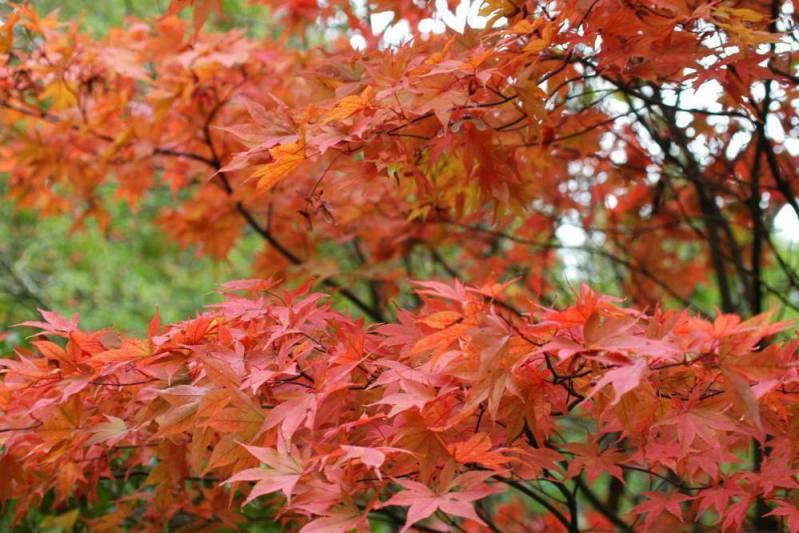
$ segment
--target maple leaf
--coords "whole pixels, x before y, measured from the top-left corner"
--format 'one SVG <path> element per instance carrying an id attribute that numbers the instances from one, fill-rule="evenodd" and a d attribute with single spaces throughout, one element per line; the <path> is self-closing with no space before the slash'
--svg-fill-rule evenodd
<path id="1" fill-rule="evenodd" d="M 316 400 L 313 395 L 298 393 L 286 399 L 273 409 L 271 409 L 264 419 L 261 430 L 265 431 L 280 425 L 281 433 L 289 439 L 304 422 L 315 405 Z"/>
<path id="2" fill-rule="evenodd" d="M 345 119 L 356 113 L 368 108 L 374 97 L 374 90 L 371 86 L 367 86 L 359 95 L 350 95 L 345 97 L 338 101 L 330 112 L 324 118 L 323 123 L 327 123 L 339 120 Z"/>
<path id="3" fill-rule="evenodd" d="M 564 444 L 563 448 L 572 452 L 575 456 L 574 460 L 570 462 L 567 473 L 567 477 L 573 477 L 579 475 L 584 467 L 589 484 L 593 484 L 598 477 L 603 473 L 607 473 L 624 483 L 623 469 L 617 463 L 624 461 L 625 455 L 617 450 L 601 450 L 595 441 L 592 440 L 584 443 L 577 442 Z"/>
<path id="4" fill-rule="evenodd" d="M 449 445 L 448 449 L 456 461 L 461 464 L 476 463 L 495 470 L 503 470 L 505 465 L 513 460 L 503 454 L 504 449 L 500 448 L 492 451 L 493 446 L 489 436 L 484 433 L 476 433 L 465 441 L 457 442 Z"/>
<path id="5" fill-rule="evenodd" d="M 649 370 L 646 360 L 642 358 L 638 358 L 633 360 L 630 364 L 623 364 L 616 368 L 606 371 L 590 393 L 586 397 L 587 401 L 608 384 L 612 384 L 614 391 L 614 398 L 610 405 L 616 405 L 621 399 L 624 394 L 633 390 L 638 386 Z"/>
<path id="6" fill-rule="evenodd" d="M 392 417 L 404 411 L 415 408 L 420 410 L 436 398 L 436 394 L 431 388 L 419 383 L 409 381 L 403 384 L 404 392 L 399 392 L 387 394 L 377 401 L 375 405 L 388 405 L 392 406 L 388 416 Z"/>
<path id="7" fill-rule="evenodd" d="M 764 516 L 778 516 L 787 517 L 787 525 L 790 532 L 793 533 L 799 531 L 799 508 L 791 502 L 785 501 L 778 501 L 775 509 L 774 509 Z"/>
<path id="8" fill-rule="evenodd" d="M 747 379 L 737 372 L 731 369 L 722 366 L 722 374 L 727 385 L 727 392 L 738 409 L 742 412 L 749 422 L 753 424 L 758 431 L 763 431 L 763 427 L 760 415 L 760 408 L 756 397 Z"/>
<path id="9" fill-rule="evenodd" d="M 644 502 L 636 506 L 631 512 L 634 514 L 646 514 L 645 527 L 650 528 L 655 521 L 664 513 L 668 513 L 675 517 L 681 522 L 683 522 L 683 515 L 681 503 L 692 500 L 692 497 L 684 494 L 675 493 L 645 492 L 642 494 L 646 499 Z"/>
<path id="10" fill-rule="evenodd" d="M 728 409 L 724 402 L 717 399 L 712 399 L 698 403 L 698 394 L 695 390 L 689 401 L 682 404 L 679 409 L 672 410 L 654 424 L 653 427 L 666 426 L 671 426 L 677 431 L 677 439 L 684 453 L 698 438 L 715 450 L 720 447 L 718 436 L 726 432 L 744 432 L 749 433 L 748 428 L 736 425 L 731 417 L 726 413 Z"/>
<path id="11" fill-rule="evenodd" d="M 738 501 L 733 503 L 726 508 L 722 522 L 722 527 L 736 530 L 740 530 L 747 518 L 747 515 L 755 499 L 751 494 L 743 494 Z"/>
<path id="12" fill-rule="evenodd" d="M 455 280 L 453 284 L 448 284 L 435 281 L 414 281 L 413 284 L 420 288 L 415 291 L 421 295 L 431 296 L 450 300 L 461 303 L 466 303 L 468 300 L 468 292 L 463 284 L 459 280 Z"/>
<path id="13" fill-rule="evenodd" d="M 374 469 L 378 477 L 382 475 L 380 469 L 386 459 L 387 454 L 392 453 L 408 453 L 406 449 L 384 446 L 371 447 L 347 445 L 342 445 L 341 449 L 343 452 L 343 459 L 358 459 L 365 465 Z"/>
<path id="14" fill-rule="evenodd" d="M 39 97 L 45 99 L 50 99 L 52 108 L 57 110 L 61 110 L 75 106 L 78 102 L 76 95 L 77 91 L 67 82 L 63 80 L 55 80 L 46 87 Z"/>
<path id="15" fill-rule="evenodd" d="M 101 443 L 105 443 L 111 448 L 128 434 L 129 430 L 125 421 L 117 416 L 106 415 L 107 421 L 96 425 L 90 430 L 92 435 L 87 441 L 88 445 Z"/>
<path id="16" fill-rule="evenodd" d="M 437 493 L 425 485 L 411 480 L 394 480 L 405 489 L 395 494 L 385 502 L 380 505 L 381 507 L 393 505 L 408 506 L 406 522 L 402 530 L 403 532 L 411 529 L 414 524 L 429 517 L 439 510 L 448 514 L 472 520 L 480 524 L 485 525 L 476 513 L 472 503 L 495 492 L 491 487 L 472 482 L 464 491 Z M 458 481 L 467 479 L 462 476 L 454 481 L 452 485 L 457 485 Z"/>
<path id="17" fill-rule="evenodd" d="M 250 468 L 237 473 L 230 477 L 225 483 L 232 483 L 242 481 L 253 481 L 257 482 L 248 495 L 245 504 L 263 495 L 275 492 L 282 492 L 290 503 L 295 487 L 304 473 L 302 462 L 298 460 L 296 456 L 292 454 L 288 444 L 281 439 L 277 449 L 253 446 L 242 445 L 268 468 Z"/>
<path id="18" fill-rule="evenodd" d="M 304 144 L 299 142 L 283 145 L 279 145 L 268 150 L 273 159 L 271 163 L 259 167 L 253 172 L 252 177 L 258 179 L 256 189 L 258 193 L 266 192 L 282 181 L 302 164 L 306 160 Z"/>
<path id="19" fill-rule="evenodd" d="M 367 531 L 369 528 L 369 523 L 366 517 L 356 508 L 343 506 L 327 512 L 324 516 L 319 517 L 307 523 L 300 529 L 300 533 L 336 533 L 353 530 L 360 531 Z"/>
<path id="20" fill-rule="evenodd" d="M 245 280 L 236 280 L 227 282 L 223 285 L 223 289 L 227 291 L 235 291 L 256 292 L 267 291 L 278 285 L 281 282 L 273 280 L 253 279 L 247 279 Z"/>
<path id="21" fill-rule="evenodd" d="M 704 490 L 699 494 L 698 499 L 699 503 L 698 508 L 700 514 L 712 507 L 718 512 L 722 512 L 728 508 L 728 502 L 733 498 L 739 499 L 746 496 L 745 491 L 727 478 L 722 484 Z"/>
<path id="22" fill-rule="evenodd" d="M 46 530 L 65 531 L 72 531 L 80 515 L 80 509 L 76 508 L 64 513 L 57 515 L 46 516 L 40 523 L 40 527 Z"/>
<path id="23" fill-rule="evenodd" d="M 490 26 L 503 17 L 509 16 L 518 12 L 519 8 L 512 0 L 486 0 L 480 4 L 480 8 L 479 15 L 485 17 L 490 17 L 487 24 Z"/>
<path id="24" fill-rule="evenodd" d="M 426 316 L 421 319 L 422 323 L 434 329 L 443 329 L 453 325 L 459 322 L 464 318 L 461 313 L 454 311 L 439 311 Z"/>
<path id="25" fill-rule="evenodd" d="M 34 321 L 28 321 L 18 324 L 18 326 L 26 326 L 43 330 L 36 335 L 50 334 L 60 336 L 65 336 L 72 332 L 77 331 L 79 322 L 77 314 L 68 320 L 57 313 L 40 309 L 37 309 L 46 322 Z"/>

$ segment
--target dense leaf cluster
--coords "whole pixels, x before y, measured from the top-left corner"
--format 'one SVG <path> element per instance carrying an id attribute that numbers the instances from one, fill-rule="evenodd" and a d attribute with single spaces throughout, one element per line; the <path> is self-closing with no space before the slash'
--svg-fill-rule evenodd
<path id="1" fill-rule="evenodd" d="M 780 210 L 799 211 L 796 6 L 780 1 L 488 0 L 476 3 L 484 25 L 431 33 L 448 2 L 262 0 L 286 26 L 278 39 L 255 40 L 238 31 L 205 32 L 202 24 L 222 6 L 218 0 L 175 0 L 156 22 L 129 21 L 100 39 L 25 6 L 15 6 L 0 29 L 0 168 L 18 208 L 72 217 L 76 230 L 91 218 L 102 229 L 114 224 L 105 200 L 109 186 L 132 207 L 166 187 L 174 199 L 158 213 L 158 223 L 173 241 L 223 261 L 246 232 L 262 239 L 252 277 L 286 281 L 232 281 L 224 300 L 193 319 L 163 327 L 156 317 L 144 337 L 78 330 L 78 321 L 45 310 L 33 348 L 0 361 L 0 500 L 13 501 L 17 520 L 44 504 L 67 512 L 67 522 L 102 496 L 103 506 L 82 517 L 91 529 L 233 527 L 270 516 L 306 531 L 365 529 L 378 523 L 422 530 L 670 530 L 688 522 L 723 529 L 798 529 L 797 342 L 776 337 L 794 325 L 773 315 L 798 310 L 799 272 L 771 226 Z M 585 286 L 571 294 L 563 276 L 581 279 L 574 262 L 633 304 L 630 308 Z M 372 15 L 386 11 L 407 28 L 407 41 L 399 44 L 376 32 Z M 572 295 L 574 305 L 552 305 L 556 293 Z M 579 243 L 562 238 L 567 228 L 577 231 Z M 193 5 L 193 22 L 178 16 Z M 335 297 L 334 306 L 313 285 Z"/>
<path id="2" fill-rule="evenodd" d="M 460 519 L 469 530 L 481 525 L 500 531 L 589 527 L 651 527 L 714 516 L 724 528 L 742 529 L 753 501 L 761 496 L 795 520 L 796 471 L 794 467 L 799 383 L 796 342 L 759 349 L 760 342 L 786 327 L 762 315 L 745 322 L 726 314 L 711 322 L 679 312 L 647 314 L 618 306 L 615 300 L 582 288 L 575 305 L 562 310 L 542 309 L 518 317 L 495 306 L 496 288 L 425 282 L 417 285 L 425 304 L 415 313 L 401 312 L 399 322 L 371 327 L 331 309 L 322 295 L 275 289 L 270 281 L 248 280 L 228 283 L 227 291 L 241 291 L 191 320 L 162 327 L 156 315 L 145 339 L 119 337 L 109 331 L 81 332 L 77 321 L 43 311 L 45 321 L 26 324 L 42 330 L 34 351 L 6 361 L 0 399 L 3 438 L 1 498 L 16 500 L 19 517 L 51 490 L 59 502 L 75 496 L 91 498 L 98 485 L 117 479 L 144 478 L 134 491 L 122 495 L 111 513 L 88 523 L 93 530 L 109 530 L 140 520 L 158 529 L 181 515 L 198 524 L 236 525 L 246 518 L 230 509 L 230 500 L 275 509 L 285 524 L 304 524 L 303 531 L 341 531 L 367 528 L 369 515 L 411 526 L 429 517 L 447 527 Z M 626 516 L 600 502 L 591 488 L 604 472 L 627 484 L 648 482 L 651 492 Z M 747 464 L 752 440 L 768 443 L 771 452 L 756 473 Z M 585 493 L 591 506 L 577 511 L 577 500 Z M 498 503 L 504 512 L 487 511 Z"/>

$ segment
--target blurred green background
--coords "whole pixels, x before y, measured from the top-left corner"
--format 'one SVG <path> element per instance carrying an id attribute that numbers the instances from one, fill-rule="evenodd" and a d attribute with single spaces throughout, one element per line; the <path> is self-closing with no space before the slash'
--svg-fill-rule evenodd
<path id="1" fill-rule="evenodd" d="M 196 255 L 192 249 L 183 250 L 166 239 L 154 220 L 161 207 L 173 202 L 167 190 L 148 195 L 135 213 L 124 203 L 112 201 L 113 190 L 107 191 L 112 218 L 111 226 L 104 235 L 92 219 L 79 231 L 71 232 L 72 218 L 41 218 L 35 213 L 17 210 L 5 195 L 6 176 L 0 174 L 0 324 L 0 352 L 4 353 L 23 341 L 27 332 L 11 327 L 19 322 L 38 318 L 37 307 L 55 310 L 67 316 L 78 313 L 84 328 L 91 329 L 111 326 L 128 331 L 141 331 L 151 318 L 157 305 L 165 322 L 186 318 L 220 297 L 215 291 L 223 281 L 249 276 L 253 257 L 261 242 L 252 234 L 239 243 L 227 261 L 217 262 Z M 123 25 L 127 16 L 150 20 L 163 15 L 170 0 L 117 0 L 102 2 L 87 0 L 36 0 L 31 3 L 42 15 L 57 10 L 61 20 L 80 20 L 85 30 L 99 37 L 113 27 Z M 219 30 L 237 26 L 255 38 L 278 30 L 266 10 L 245 0 L 224 0 L 225 15 L 211 18 L 209 28 Z M 0 17 L 11 10 L 10 3 L 0 0 Z M 191 18 L 191 10 L 186 10 L 181 16 Z"/>
<path id="2" fill-rule="evenodd" d="M 251 276 L 252 261 L 263 242 L 251 232 L 238 243 L 226 261 L 218 262 L 197 255 L 193 249 L 181 249 L 165 237 L 154 219 L 162 208 L 174 202 L 168 190 L 149 192 L 135 213 L 124 203 L 113 200 L 114 190 L 106 190 L 112 223 L 105 235 L 91 219 L 78 231 L 70 231 L 74 221 L 71 217 L 41 218 L 36 213 L 17 210 L 6 196 L 6 175 L 0 173 L 0 326 L 0 354 L 9 354 L 16 345 L 24 344 L 30 331 L 12 327 L 20 322 L 38 318 L 37 307 L 53 310 L 67 316 L 77 313 L 85 330 L 111 327 L 130 332 L 142 332 L 158 306 L 164 323 L 191 317 L 205 305 L 219 300 L 217 290 L 224 281 Z M 83 30 L 99 39 L 112 28 L 126 25 L 126 17 L 149 21 L 164 15 L 170 0 L 34 0 L 29 2 L 42 16 L 56 10 L 59 20 L 80 21 Z M 276 37 L 284 30 L 267 9 L 248 0 L 222 0 L 224 14 L 212 13 L 203 31 L 223 31 L 233 28 L 243 31 L 251 38 Z M 323 37 L 314 33 L 301 40 L 290 39 L 291 44 L 302 48 Z M 13 9 L 10 2 L 0 0 L 0 20 Z M 193 12 L 191 8 L 181 11 L 180 16 L 190 20 Z"/>
<path id="3" fill-rule="evenodd" d="M 110 27 L 123 25 L 125 17 L 131 16 L 145 20 L 160 16 L 165 13 L 170 0 L 34 0 L 28 3 L 36 8 L 39 13 L 46 14 L 58 9 L 59 19 L 72 21 L 82 17 L 83 28 L 97 37 L 106 33 Z M 233 27 L 245 30 L 252 36 L 259 36 L 273 29 L 267 11 L 263 6 L 254 5 L 248 0 L 222 0 L 225 15 L 212 17 L 208 27 L 212 29 L 225 30 Z M 181 16 L 190 18 L 190 10 L 186 10 Z"/>

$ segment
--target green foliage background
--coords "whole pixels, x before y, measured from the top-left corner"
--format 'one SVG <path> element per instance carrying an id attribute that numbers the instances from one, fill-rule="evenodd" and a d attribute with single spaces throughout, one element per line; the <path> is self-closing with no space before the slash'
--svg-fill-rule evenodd
<path id="1" fill-rule="evenodd" d="M 190 316 L 205 305 L 219 299 L 215 291 L 223 281 L 248 276 L 253 255 L 259 244 L 255 236 L 249 236 L 239 244 L 226 262 L 216 263 L 208 258 L 197 257 L 192 249 L 184 250 L 166 240 L 154 220 L 159 208 L 173 202 L 167 190 L 148 196 L 135 213 L 123 203 L 111 201 L 112 224 L 104 235 L 92 220 L 80 231 L 71 231 L 74 218 L 68 217 L 40 219 L 35 213 L 19 211 L 5 197 L 5 176 L 0 174 L 0 289 L 0 337 L 5 336 L 0 346 L 4 351 L 24 341 L 24 332 L 11 327 L 16 323 L 36 318 L 36 307 L 43 307 L 68 315 L 79 313 L 83 327 L 92 329 L 111 326 L 128 331 L 141 331 L 158 305 L 163 321 L 175 321 Z M 99 37 L 113 27 L 125 24 L 125 18 L 154 19 L 165 12 L 169 0 L 114 0 L 103 2 L 84 0 L 39 0 L 31 3 L 41 14 L 57 10 L 61 20 L 80 20 L 85 30 Z M 269 13 L 245 0 L 225 0 L 225 17 L 212 20 L 216 29 L 223 30 L 233 26 L 245 29 L 256 38 L 271 30 Z M 11 7 L 0 0 L 0 18 Z"/>
<path id="2" fill-rule="evenodd" d="M 216 291 L 225 280 L 249 277 L 253 257 L 261 245 L 257 236 L 249 234 L 238 243 L 226 261 L 218 262 L 199 256 L 191 249 L 182 249 L 165 238 L 155 219 L 161 208 L 174 202 L 167 188 L 147 195 L 135 210 L 124 203 L 113 200 L 114 190 L 105 190 L 112 220 L 106 233 L 100 230 L 93 219 L 78 231 L 72 229 L 76 216 L 41 218 L 35 213 L 18 209 L 7 199 L 5 190 L 7 175 L 0 173 L 0 357 L 9 355 L 15 346 L 25 345 L 30 330 L 12 327 L 22 321 L 38 319 L 37 307 L 54 310 L 66 316 L 77 313 L 84 328 L 88 330 L 110 327 L 131 332 L 143 332 L 157 307 L 165 323 L 190 317 L 204 306 L 221 298 Z M 169 0 L 36 0 L 30 3 L 42 14 L 58 9 L 59 18 L 66 21 L 81 20 L 83 29 L 98 37 L 123 24 L 128 16 L 151 21 L 165 12 Z M 29 513 L 12 531 L 57 533 L 87 529 L 81 519 L 97 517 L 111 511 L 108 503 L 120 494 L 135 491 L 143 480 L 135 478 L 100 484 L 95 502 L 74 502 L 55 508 L 47 498 L 39 511 Z M 211 20 L 211 29 L 224 30 L 233 27 L 246 30 L 253 38 L 279 31 L 265 10 L 244 0 L 224 0 L 225 16 Z M 269 519 L 252 516 L 244 530 L 255 532 L 280 531 L 280 527 Z M 0 511 L 0 532 L 10 531 L 14 508 L 12 503 Z M 10 10 L 10 3 L 0 0 L 0 19 Z M 265 510 L 247 509 L 248 514 L 264 514 Z M 191 17 L 190 11 L 181 15 Z"/>
<path id="3" fill-rule="evenodd" d="M 170 322 L 189 317 L 205 305 L 218 300 L 217 290 L 223 281 L 251 276 L 252 259 L 261 244 L 257 236 L 250 234 L 238 244 L 228 259 L 220 263 L 196 255 L 192 249 L 183 250 L 165 238 L 154 219 L 160 208 L 174 202 L 168 190 L 148 194 L 136 212 L 121 202 L 113 202 L 113 190 L 107 190 L 112 222 L 108 232 L 103 234 L 92 219 L 80 231 L 70 231 L 76 215 L 43 219 L 31 212 L 18 211 L 5 195 L 6 176 L 0 173 L 0 353 L 7 354 L 14 346 L 25 343 L 26 330 L 11 327 L 19 322 L 39 318 L 35 308 L 47 308 L 68 316 L 78 313 L 85 329 L 111 327 L 132 332 L 143 331 L 158 305 L 163 322 Z M 84 30 L 100 38 L 114 27 L 124 26 L 128 17 L 151 21 L 166 12 L 170 0 L 32 0 L 31 4 L 41 15 L 57 11 L 60 21 L 79 21 Z M 223 0 L 224 14 L 212 16 L 204 31 L 223 31 L 234 28 L 244 31 L 252 38 L 277 37 L 283 29 L 265 7 L 252 4 L 249 0 Z M 322 35 L 308 35 L 306 40 L 295 44 L 301 47 L 320 40 Z M 11 10 L 11 3 L 0 0 L 0 19 Z M 179 15 L 190 20 L 191 12 L 189 8 Z"/>

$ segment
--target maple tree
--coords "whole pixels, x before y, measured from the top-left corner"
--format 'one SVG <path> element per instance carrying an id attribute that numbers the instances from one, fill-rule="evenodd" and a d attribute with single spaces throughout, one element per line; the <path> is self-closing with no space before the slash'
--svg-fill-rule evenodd
<path id="1" fill-rule="evenodd" d="M 425 32 L 455 2 L 264 0 L 285 27 L 280 38 L 256 41 L 237 31 L 211 32 L 203 24 L 223 7 L 215 0 L 179 0 L 156 22 L 130 21 L 99 39 L 24 5 L 14 6 L 0 29 L 0 153 L 10 196 L 21 209 L 74 217 L 76 230 L 91 219 L 102 228 L 112 224 L 102 191 L 109 189 L 133 207 L 156 188 L 168 187 L 174 199 L 157 220 L 169 238 L 222 261 L 247 231 L 264 240 L 250 279 L 227 283 L 224 300 L 186 321 L 162 326 L 157 313 L 145 335 L 80 330 L 78 320 L 44 310 L 31 345 L 0 361 L 0 502 L 12 502 L 15 521 L 45 504 L 93 530 L 239 527 L 268 517 L 305 532 L 364 530 L 383 522 L 392 528 L 465 531 L 730 529 L 798 529 L 799 355 L 794 322 L 778 319 L 776 312 L 796 312 L 799 273 L 773 233 L 773 219 L 782 208 L 798 213 L 797 86 L 795 7 L 791 2 L 728 1 L 492 0 L 477 2 L 485 27 Z M 619 300 L 581 284 L 563 305 L 552 300 L 564 291 L 564 263 L 576 257 L 605 266 Z M 385 11 L 409 28 L 406 43 L 392 44 L 374 29 L 373 15 Z M 562 227 L 580 227 L 583 245 L 572 245 L 557 236 Z M 112 502 L 93 506 L 102 491 Z M 178 16 L 192 5 L 192 21 Z"/>

